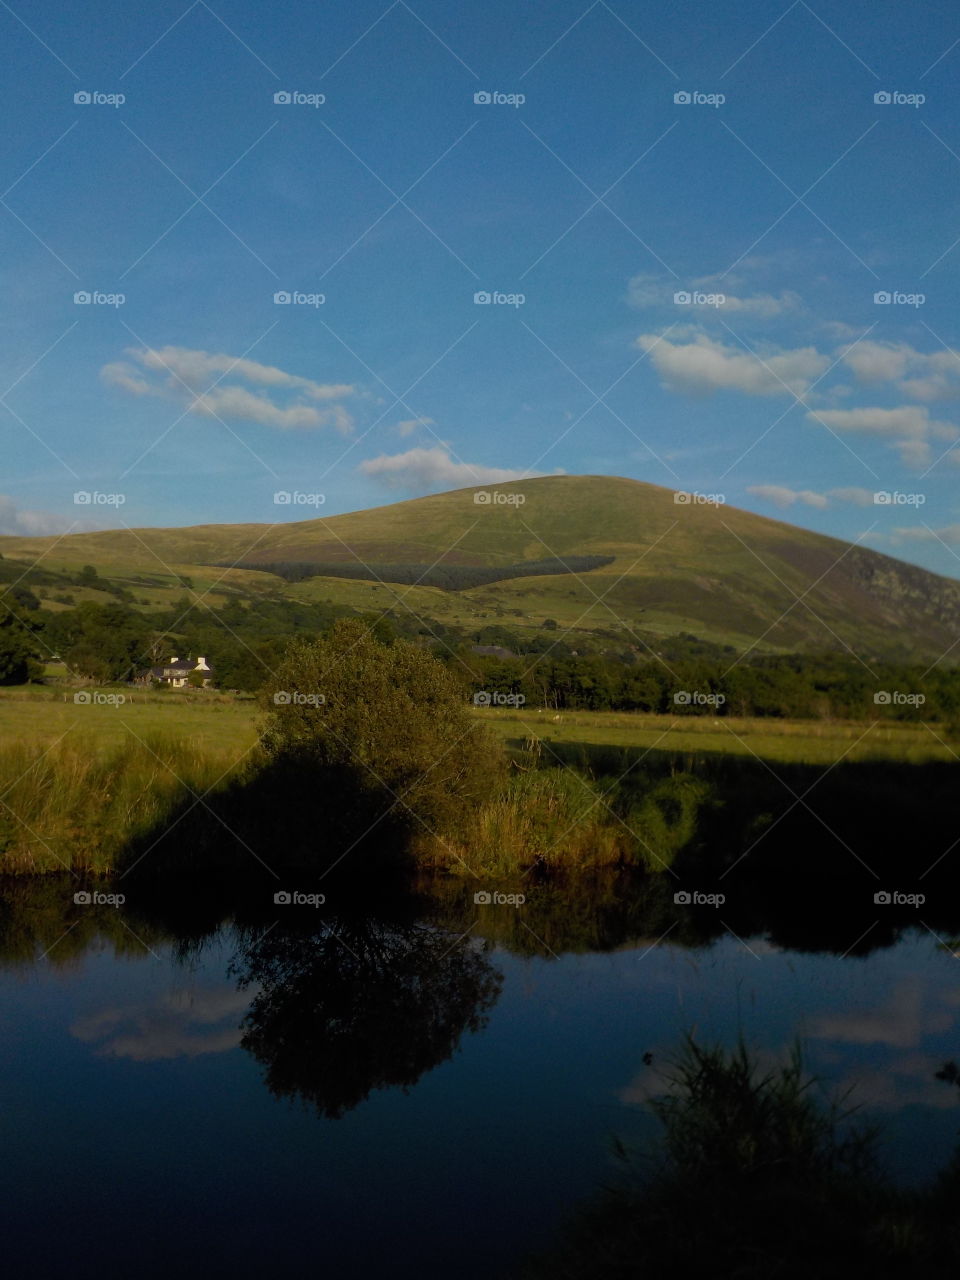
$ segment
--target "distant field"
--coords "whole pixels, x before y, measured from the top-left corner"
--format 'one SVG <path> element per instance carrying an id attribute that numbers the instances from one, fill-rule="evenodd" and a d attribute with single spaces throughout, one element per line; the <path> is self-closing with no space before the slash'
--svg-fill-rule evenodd
<path id="1" fill-rule="evenodd" d="M 960 745 L 948 739 L 943 726 L 894 725 L 889 722 L 834 722 L 663 716 L 608 712 L 547 712 L 482 709 L 476 715 L 508 741 L 535 735 L 547 742 L 589 744 L 696 753 L 755 755 L 765 760 L 830 765 L 842 756 L 847 760 L 894 759 L 916 764 L 928 760 L 958 760 Z M 146 691 L 107 690 L 125 696 L 123 705 L 75 704 L 72 692 L 26 688 L 0 690 L 0 742 L 51 743 L 66 734 L 76 734 L 109 748 L 132 737 L 159 734 L 239 755 L 255 743 L 258 711 L 255 701 L 209 692 L 160 694 Z"/>
<path id="2" fill-rule="evenodd" d="M 15 742 L 51 744 L 65 735 L 80 736 L 108 749 L 132 738 L 160 734 L 208 747 L 217 752 L 236 752 L 238 756 L 255 743 L 257 707 L 253 700 L 238 700 L 226 695 L 202 693 L 164 694 L 117 689 L 100 691 L 109 694 L 123 694 L 124 704 L 75 704 L 73 692 L 27 689 L 0 689 L 0 742 L 7 744 Z"/>
<path id="3" fill-rule="evenodd" d="M 486 709 L 478 714 L 507 740 L 536 735 L 546 743 L 579 743 L 696 753 L 754 755 L 764 760 L 831 765 L 841 757 L 849 761 L 887 759 L 918 763 L 929 760 L 958 760 L 960 745 L 947 739 L 943 726 L 892 725 L 888 722 L 833 722 L 693 717 L 678 717 L 609 712 L 547 712 Z"/>

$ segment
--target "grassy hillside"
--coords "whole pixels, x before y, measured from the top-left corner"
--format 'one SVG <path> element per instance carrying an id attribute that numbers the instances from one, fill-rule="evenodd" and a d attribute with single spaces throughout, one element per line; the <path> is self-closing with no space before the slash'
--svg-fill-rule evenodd
<path id="1" fill-rule="evenodd" d="M 522 504 L 477 504 L 470 488 L 339 516 L 275 525 L 232 525 L 90 533 L 55 539 L 1 538 L 0 554 L 29 564 L 42 556 L 46 570 L 73 570 L 92 563 L 103 576 L 126 583 L 153 579 L 153 592 L 134 585 L 137 595 L 179 591 L 178 578 L 186 574 L 198 592 L 213 585 L 254 596 L 266 592 L 303 600 L 326 600 L 381 611 L 394 606 L 451 624 L 473 626 L 481 619 L 498 619 L 513 627 L 539 627 L 547 616 L 585 631 L 634 631 L 647 638 L 687 631 L 743 649 L 853 648 L 868 655 L 937 659 L 952 645 L 960 627 L 960 584 L 877 553 L 728 506 L 677 504 L 672 490 L 621 478 L 556 476 L 497 485 L 497 492 L 524 498 Z M 585 573 L 515 578 L 461 592 L 318 576 L 293 585 L 256 567 L 278 562 L 502 566 L 574 555 L 613 556 L 613 562 Z M 230 569 L 212 567 L 216 562 L 249 566 Z"/>

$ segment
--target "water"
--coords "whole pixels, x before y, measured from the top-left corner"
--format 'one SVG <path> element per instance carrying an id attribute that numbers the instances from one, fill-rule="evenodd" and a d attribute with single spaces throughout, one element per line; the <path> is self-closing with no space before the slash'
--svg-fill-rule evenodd
<path id="1" fill-rule="evenodd" d="M 625 911 L 623 884 L 546 895 L 540 906 L 479 908 L 457 888 L 389 913 L 253 910 L 220 912 L 74 907 L 69 888 L 16 886 L 0 918 L 4 1255 L 8 1274 L 84 1277 L 122 1269 L 141 1277 L 210 1274 L 456 1276 L 506 1275 L 525 1253 L 548 1245 L 562 1220 L 614 1172 L 609 1140 L 644 1141 L 655 1131 L 643 1104 L 685 1031 L 732 1044 L 740 1031 L 765 1060 L 781 1060 L 799 1034 L 811 1070 L 854 1094 L 884 1126 L 884 1156 L 898 1178 L 920 1182 L 947 1161 L 959 1136 L 960 1090 L 934 1078 L 944 1061 L 960 1058 L 960 969 L 956 958 L 920 923 L 854 955 L 787 949 L 761 933 L 737 937 L 713 920 L 697 927 L 710 938 L 681 946 L 684 928 L 642 930 L 650 906 Z"/>

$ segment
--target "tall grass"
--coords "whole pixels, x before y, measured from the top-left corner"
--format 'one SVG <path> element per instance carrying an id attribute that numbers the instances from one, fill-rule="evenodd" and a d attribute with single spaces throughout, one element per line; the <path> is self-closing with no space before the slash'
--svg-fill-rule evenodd
<path id="1" fill-rule="evenodd" d="M 201 796 L 233 772 L 236 753 L 213 750 L 203 740 L 154 735 L 140 740 L 129 739 L 124 745 L 106 747 L 88 738 L 73 737 L 50 748 L 16 742 L 0 748 L 0 875 L 64 871 L 104 874 L 113 869 L 118 853 L 133 836 L 162 828 L 167 817 L 192 794 Z"/>
<path id="2" fill-rule="evenodd" d="M 559 1280 L 610 1280 L 647 1275 L 736 1277 L 745 1280 L 870 1277 L 953 1277 L 960 1262 L 960 1236 L 956 1220 L 956 1198 L 960 1185 L 960 1162 L 954 1161 L 930 1186 L 914 1191 L 901 1190 L 882 1173 L 876 1153 L 877 1130 L 853 1123 L 842 1099 L 821 1097 L 796 1048 L 788 1063 L 766 1070 L 741 1042 L 733 1051 L 699 1045 L 691 1038 L 667 1072 L 668 1093 L 649 1103 L 661 1126 L 660 1142 L 641 1164 L 619 1143 L 616 1149 L 623 1163 L 622 1177 L 580 1213 L 568 1230 L 561 1250 L 536 1262 L 523 1274 Z"/>

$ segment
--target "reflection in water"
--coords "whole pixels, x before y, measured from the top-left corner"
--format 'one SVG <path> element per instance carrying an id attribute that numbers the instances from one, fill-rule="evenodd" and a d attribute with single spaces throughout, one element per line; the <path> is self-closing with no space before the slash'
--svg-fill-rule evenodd
<path id="1" fill-rule="evenodd" d="M 240 1042 L 241 1034 L 236 1022 L 249 1003 L 249 995 L 229 985 L 200 991 L 179 990 L 165 994 L 158 1002 L 108 1008 L 77 1020 L 70 1030 L 78 1040 L 96 1045 L 99 1054 L 142 1062 L 223 1052 L 236 1047 Z"/>
<path id="2" fill-rule="evenodd" d="M 482 1029 L 503 981 L 487 960 L 488 947 L 417 923 L 404 925 L 367 918 L 349 918 L 321 924 L 305 934 L 270 930 L 239 953 L 232 966 L 243 989 L 255 985 L 259 988 L 243 1021 L 242 1045 L 264 1065 L 266 1084 L 276 1096 L 299 1096 L 327 1117 L 337 1117 L 362 1102 L 373 1090 L 392 1086 L 408 1089 L 426 1072 L 453 1055 L 464 1032 Z"/>

